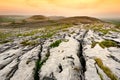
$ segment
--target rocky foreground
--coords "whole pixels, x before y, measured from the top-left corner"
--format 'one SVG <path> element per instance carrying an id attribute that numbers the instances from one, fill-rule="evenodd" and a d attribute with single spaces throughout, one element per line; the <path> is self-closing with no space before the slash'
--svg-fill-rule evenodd
<path id="1" fill-rule="evenodd" d="M 0 80 L 120 80 L 120 32 L 118 31 L 109 31 L 109 33 L 105 33 L 105 34 L 101 32 L 96 29 L 87 29 L 82 27 L 86 26 L 90 26 L 91 25 L 87 25 L 79 24 L 80 25 L 73 26 L 68 28 L 68 27 L 63 30 L 59 28 L 57 33 L 54 34 L 56 35 L 50 36 L 46 36 L 50 38 L 48 38 L 44 35 L 45 36 L 37 37 L 43 33 L 35 33 L 35 35 L 30 35 L 26 36 L 20 35 L 20 37 L 19 38 L 15 38 L 13 42 L 10 42 L 3 44 L 0 45 Z M 36 42 L 32 43 L 25 43 L 29 41 L 37 41 L 37 44 Z M 111 27 L 111 25 L 108 26 Z"/>

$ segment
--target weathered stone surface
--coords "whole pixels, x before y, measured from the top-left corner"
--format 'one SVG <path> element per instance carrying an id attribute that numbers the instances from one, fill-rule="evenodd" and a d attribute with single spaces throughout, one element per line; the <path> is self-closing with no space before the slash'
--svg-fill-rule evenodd
<path id="1" fill-rule="evenodd" d="M 81 65 L 79 61 L 79 59 L 77 55 L 77 54 L 79 50 L 79 44 L 76 40 L 72 38 L 67 38 L 70 40 L 67 42 L 62 42 L 59 47 L 54 48 L 50 50 L 50 56 L 45 64 L 44 63 L 40 71 L 39 76 L 40 76 L 40 80 L 42 80 L 46 77 L 50 78 L 54 78 L 58 80 L 79 80 L 84 79 L 83 74 L 81 72 Z M 52 75 L 55 77 L 50 76 Z"/>
<path id="2" fill-rule="evenodd" d="M 101 80 L 98 74 L 97 73 L 95 65 L 95 61 L 92 59 L 88 59 L 86 63 L 87 65 L 86 64 L 87 71 L 85 73 L 85 80 L 90 80 L 88 79 L 95 80 Z"/>
<path id="3" fill-rule="evenodd" d="M 111 80 L 105 73 L 97 64 L 94 59 L 96 58 L 100 58 L 105 66 L 107 66 L 112 72 L 114 74 L 117 76 L 118 80 L 120 79 L 120 49 L 119 47 L 115 47 L 105 48 L 100 47 L 98 43 L 106 39 L 111 40 L 115 42 L 119 45 L 120 43 L 120 37 L 119 32 L 111 32 L 107 34 L 101 36 L 102 32 L 98 32 L 94 30 L 90 29 L 90 30 L 83 29 L 84 27 L 89 26 L 93 26 L 95 25 L 85 24 L 81 24 L 71 27 L 72 28 L 67 28 L 63 31 L 64 30 L 61 30 L 55 34 L 55 35 L 50 38 L 40 39 L 42 38 L 38 38 L 34 41 L 36 41 L 40 42 L 37 45 L 33 46 L 28 45 L 24 46 L 23 46 L 19 43 L 26 40 L 33 41 L 36 36 L 40 36 L 44 34 L 36 33 L 35 35 L 31 36 L 25 36 L 27 37 L 22 36 L 18 38 L 14 39 L 14 41 L 9 43 L 3 44 L 0 45 L 0 80 L 37 80 L 39 79 L 34 79 L 34 76 L 36 76 L 41 80 L 101 80 L 100 74 L 102 75 L 103 79 L 104 80 Z M 50 44 L 58 40 L 63 40 L 58 47 L 50 48 Z M 94 48 L 90 48 L 93 41 L 98 42 Z M 42 65 L 41 61 L 42 61 L 45 60 Z M 103 25 L 104 27 L 110 25 Z"/>
<path id="4" fill-rule="evenodd" d="M 18 62 L 16 58 L 15 60 L 14 60 L 4 68 L 5 69 L 0 70 L 0 80 L 9 80 L 10 78 L 14 73 L 14 71 L 16 71 L 18 64 Z"/>
<path id="5" fill-rule="evenodd" d="M 4 67 L 10 63 L 16 58 L 21 55 L 20 51 L 21 53 L 21 47 L 20 49 L 16 49 L 16 50 L 13 49 L 5 52 L 1 54 L 0 55 L 0 69 L 4 68 Z"/>
<path id="6" fill-rule="evenodd" d="M 17 71 L 15 72 L 13 76 L 10 80 L 34 80 L 33 76 L 34 78 L 33 74 L 34 75 L 35 62 L 38 58 L 38 54 L 40 50 L 40 46 L 39 46 L 37 47 L 36 47 L 33 49 L 29 51 L 19 58 L 20 60 Z"/>
<path id="7" fill-rule="evenodd" d="M 113 74 L 115 74 L 118 78 L 119 80 L 120 71 L 118 70 L 120 66 L 119 59 L 120 55 L 119 57 L 119 48 L 112 47 L 108 48 L 104 48 L 103 50 L 103 48 L 98 45 L 100 44 L 95 44 L 97 45 L 93 48 L 91 48 L 91 43 L 92 45 L 91 41 L 93 41 L 88 38 L 89 37 L 92 36 L 94 38 L 95 41 L 99 40 L 102 41 L 103 39 L 102 38 L 96 39 L 95 36 L 93 36 L 91 35 L 97 35 L 92 32 L 90 36 L 90 32 L 88 37 L 88 35 L 87 35 L 85 39 L 84 38 L 85 42 L 89 42 L 90 43 L 85 43 L 84 46 L 84 51 L 83 51 L 86 57 L 87 58 L 89 59 L 85 62 L 87 62 L 88 69 L 90 68 L 91 71 L 87 70 L 85 73 L 87 73 L 85 74 L 87 79 L 88 80 L 91 78 L 91 79 L 95 80 L 99 80 L 96 76 L 92 77 L 92 73 L 91 75 L 88 74 L 86 74 L 92 72 L 92 70 L 94 71 L 95 70 L 95 66 L 93 66 L 93 64 L 91 65 L 94 67 L 89 67 L 91 66 L 89 65 L 88 64 L 90 64 L 93 62 L 89 62 L 90 59 L 94 60 L 94 58 L 100 58 L 105 66 L 106 66 L 111 70 Z M 103 75 L 103 79 L 108 80 L 109 80 L 109 79 L 108 75 L 106 78 L 106 75 L 103 71 L 102 73 L 100 69 L 98 66 L 97 70 L 98 68 L 99 70 L 102 74 Z M 94 75 L 100 75 L 94 72 L 93 74 Z M 94 77 L 97 79 L 93 79 Z"/>

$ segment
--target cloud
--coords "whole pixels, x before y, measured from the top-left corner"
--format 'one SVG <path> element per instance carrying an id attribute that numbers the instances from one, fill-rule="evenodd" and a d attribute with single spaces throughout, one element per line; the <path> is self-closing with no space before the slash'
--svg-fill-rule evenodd
<path id="1" fill-rule="evenodd" d="M 87 8 L 85 9 L 91 8 L 98 7 L 105 1 L 103 0 L 70 0 L 72 1 L 68 0 L 47 0 L 50 4 L 57 5 L 55 6 L 66 8 L 79 9 L 84 9 Z M 102 3 L 101 4 L 101 2 L 102 2 Z"/>
<path id="2" fill-rule="evenodd" d="M 82 0 L 70 0 L 72 1 L 68 0 L 26 0 L 26 2 L 29 6 L 34 7 L 43 7 L 45 4 L 49 6 L 46 7 L 50 6 L 48 7 L 54 7 L 65 8 L 78 9 L 92 8 L 97 7 L 100 5 L 101 5 L 101 1 L 103 2 L 104 0 L 86 0 L 88 1 Z"/>
<path id="3" fill-rule="evenodd" d="M 114 14 L 114 15 L 118 14 L 116 15 L 120 14 L 120 9 L 119 9 L 120 7 L 119 2 L 120 4 L 120 0 L 0 0 L 0 12 L 1 14 L 3 10 L 5 10 L 8 12 L 5 13 L 17 12 L 15 11 L 17 11 L 21 12 L 26 13 L 26 12 L 31 14 L 33 13 L 40 14 L 57 15 L 98 15 L 102 14 L 102 15 L 106 14 L 110 15 Z M 8 11 L 6 10 L 8 10 L 10 11 Z"/>

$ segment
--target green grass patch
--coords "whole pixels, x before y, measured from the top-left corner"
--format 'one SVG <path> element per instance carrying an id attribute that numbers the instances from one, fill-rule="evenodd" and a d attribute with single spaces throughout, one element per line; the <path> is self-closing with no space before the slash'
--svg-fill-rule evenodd
<path id="1" fill-rule="evenodd" d="M 14 21 L 14 19 L 5 17 L 0 17 L 0 22 L 10 22 Z"/>
<path id="2" fill-rule="evenodd" d="M 11 42 L 10 36 L 11 37 L 13 36 L 11 35 L 13 34 L 9 33 L 0 32 L 0 44 L 5 44 L 3 43 Z"/>
<path id="3" fill-rule="evenodd" d="M 23 33 L 17 34 L 17 36 L 21 36 L 25 37 L 28 36 L 32 36 L 36 34 L 41 32 L 41 30 L 34 30 L 32 31 Z"/>
<path id="4" fill-rule="evenodd" d="M 37 42 L 39 41 L 33 41 L 25 40 L 20 43 L 21 44 L 23 45 L 21 46 L 34 46 L 40 43 Z"/>
<path id="5" fill-rule="evenodd" d="M 99 44 L 100 47 L 105 48 L 113 47 L 117 47 L 117 43 L 113 42 L 115 41 L 107 40 L 103 40 L 105 41 L 99 42 L 92 41 L 91 48 L 93 48 L 97 45 L 95 44 Z"/>
<path id="6" fill-rule="evenodd" d="M 74 34 L 76 32 L 74 31 L 73 31 L 69 34 Z"/>
<path id="7" fill-rule="evenodd" d="M 95 31 L 96 32 L 101 32 L 103 36 L 109 33 L 110 31 L 115 32 L 120 32 L 118 29 L 119 28 L 115 28 L 117 27 L 107 29 L 102 26 L 104 25 L 95 25 L 93 26 L 87 26 L 87 29 L 90 29 Z"/>
<path id="8" fill-rule="evenodd" d="M 47 32 L 45 33 L 44 33 L 40 36 L 35 36 L 34 39 L 41 38 L 42 39 L 51 38 L 54 34 L 55 36 L 56 32 Z"/>
<path id="9" fill-rule="evenodd" d="M 95 60 L 97 64 L 104 72 L 111 80 L 118 80 L 117 76 L 114 74 L 112 72 L 107 66 L 105 66 L 100 58 L 95 58 Z"/>
<path id="10" fill-rule="evenodd" d="M 58 32 L 58 31 L 63 30 L 67 31 L 66 28 L 71 27 L 71 25 L 61 24 L 62 25 L 51 26 L 47 26 L 43 28 L 45 30 L 35 30 L 23 33 L 19 34 L 17 34 L 17 36 L 21 36 L 25 37 L 28 36 L 32 36 L 38 33 L 42 33 L 41 34 L 40 36 L 37 36 L 33 39 L 42 38 L 50 38 Z"/>
<path id="11" fill-rule="evenodd" d="M 110 29 L 104 29 L 101 27 L 96 27 L 92 29 L 95 31 L 100 32 L 104 35 L 109 33 Z"/>
<path id="12" fill-rule="evenodd" d="M 8 39 L 6 38 L 13 36 L 11 35 L 13 34 L 9 33 L 0 32 L 0 40 L 3 40 Z"/>
<path id="13" fill-rule="evenodd" d="M 105 40 L 99 43 L 99 45 L 103 48 L 108 47 L 106 48 L 113 47 L 117 47 L 117 43 L 114 42 L 110 40 Z"/>
<path id="14" fill-rule="evenodd" d="M 48 38 L 52 37 L 55 33 L 56 32 L 49 32 L 51 33 L 44 34 L 41 36 L 39 37 L 42 38 Z"/>
<path id="15" fill-rule="evenodd" d="M 66 29 L 61 30 L 64 32 L 68 32 L 70 30 Z"/>
<path id="16" fill-rule="evenodd" d="M 104 36 L 106 34 L 109 33 L 110 30 L 106 29 L 100 29 L 99 31 L 103 33 Z"/>
<path id="17" fill-rule="evenodd" d="M 58 47 L 62 41 L 63 40 L 58 40 L 56 41 L 51 44 L 50 45 L 51 48 Z"/>

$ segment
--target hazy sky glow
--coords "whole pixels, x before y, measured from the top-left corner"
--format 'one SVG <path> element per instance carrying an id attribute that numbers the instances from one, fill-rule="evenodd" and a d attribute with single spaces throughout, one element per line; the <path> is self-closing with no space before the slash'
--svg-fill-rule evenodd
<path id="1" fill-rule="evenodd" d="M 120 18 L 120 0 L 0 0 L 0 14 L 17 15 L 28 15 L 39 14 L 51 16 L 59 15 L 62 16 L 79 16 L 77 15 L 82 16 L 96 16 L 113 17 L 117 17 L 119 16 Z"/>

